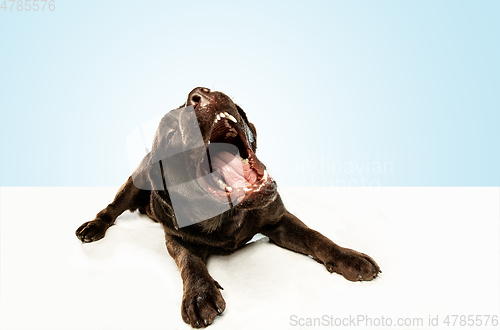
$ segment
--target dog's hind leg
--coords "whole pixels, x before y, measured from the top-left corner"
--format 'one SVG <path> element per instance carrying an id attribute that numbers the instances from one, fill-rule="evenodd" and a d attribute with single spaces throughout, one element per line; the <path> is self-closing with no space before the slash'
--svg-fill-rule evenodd
<path id="1" fill-rule="evenodd" d="M 138 189 L 133 183 L 132 176 L 126 182 L 118 191 L 112 203 L 98 213 L 94 220 L 82 224 L 75 232 L 76 236 L 84 243 L 96 241 L 104 237 L 106 231 L 114 222 L 117 217 L 125 211 L 128 210 L 135 211 L 136 209 L 143 210 L 145 209 L 149 202 L 150 191 Z"/>

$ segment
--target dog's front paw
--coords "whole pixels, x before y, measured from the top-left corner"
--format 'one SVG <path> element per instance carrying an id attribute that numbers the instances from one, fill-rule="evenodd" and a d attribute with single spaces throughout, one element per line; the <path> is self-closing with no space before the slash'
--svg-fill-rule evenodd
<path id="1" fill-rule="evenodd" d="M 219 290 L 223 288 L 216 282 L 212 279 L 208 280 L 201 280 L 197 281 L 191 285 L 185 287 L 181 310 L 181 314 L 184 321 L 195 328 L 205 327 L 213 323 L 214 320 L 217 315 L 221 315 L 225 309 L 226 304 Z"/>
<path id="2" fill-rule="evenodd" d="M 375 261 L 367 255 L 350 249 L 341 248 L 340 250 L 332 254 L 329 260 L 324 261 L 325 266 L 330 273 L 334 272 L 343 275 L 348 281 L 369 281 L 377 277 L 382 271 Z"/>
<path id="3" fill-rule="evenodd" d="M 86 243 L 95 241 L 99 240 L 104 237 L 105 233 L 109 226 L 107 223 L 100 219 L 96 219 L 83 224 L 76 230 L 75 234 L 82 242 Z"/>

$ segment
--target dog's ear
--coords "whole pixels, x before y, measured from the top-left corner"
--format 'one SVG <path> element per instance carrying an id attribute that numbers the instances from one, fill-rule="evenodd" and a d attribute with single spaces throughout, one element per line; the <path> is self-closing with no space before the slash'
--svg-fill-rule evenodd
<path id="1" fill-rule="evenodd" d="M 244 120 L 248 127 L 252 136 L 248 137 L 250 138 L 250 144 L 254 152 L 256 152 L 257 144 L 257 134 L 255 126 L 251 123 L 249 121 L 246 115 L 246 114 L 240 106 L 236 105 L 238 111 L 242 119 Z"/>
<path id="2" fill-rule="evenodd" d="M 145 147 L 147 153 L 138 166 L 132 174 L 133 183 L 138 188 L 144 190 L 149 190 L 164 191 L 166 188 L 164 184 L 162 171 L 160 168 L 160 163 L 164 158 L 168 157 L 167 151 L 172 153 L 172 146 L 177 139 L 173 137 L 178 133 L 179 123 L 177 117 L 173 110 L 165 115 L 161 120 L 153 140 L 151 151 L 146 145 Z"/>

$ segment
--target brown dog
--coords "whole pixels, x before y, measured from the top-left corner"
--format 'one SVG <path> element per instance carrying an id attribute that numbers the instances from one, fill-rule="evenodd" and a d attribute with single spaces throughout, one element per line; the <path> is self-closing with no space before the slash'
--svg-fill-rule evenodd
<path id="1" fill-rule="evenodd" d="M 161 121 L 155 136 L 152 149 L 129 179 L 119 190 L 113 202 L 97 214 L 95 219 L 85 223 L 77 229 L 76 235 L 84 243 L 95 241 L 104 237 L 106 231 L 120 214 L 127 210 L 133 211 L 138 210 L 164 226 L 167 249 L 179 268 L 183 282 L 183 294 L 181 314 L 184 321 L 194 327 L 203 327 L 212 323 L 217 315 L 222 314 L 225 308 L 225 302 L 220 292 L 221 287 L 208 273 L 206 262 L 209 254 L 228 254 L 243 246 L 257 233 L 262 233 L 277 245 L 312 257 L 324 265 L 329 272 L 336 272 L 351 281 L 373 280 L 381 271 L 376 262 L 367 255 L 339 246 L 318 232 L 311 229 L 286 210 L 277 191 L 277 186 L 255 154 L 257 146 L 255 126 L 248 121 L 245 112 L 223 93 L 213 92 L 206 88 L 195 88 L 189 95 L 185 105 L 168 113 Z M 196 125 L 190 123 L 189 118 L 194 118 Z"/>

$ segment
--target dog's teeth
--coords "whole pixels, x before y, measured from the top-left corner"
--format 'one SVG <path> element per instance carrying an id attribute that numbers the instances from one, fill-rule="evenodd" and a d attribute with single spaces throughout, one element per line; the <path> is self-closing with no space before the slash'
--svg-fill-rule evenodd
<path id="1" fill-rule="evenodd" d="M 263 180 L 266 181 L 268 177 L 268 173 L 266 169 L 264 172 Z"/>
<path id="2" fill-rule="evenodd" d="M 233 189 L 229 186 L 226 186 L 225 189 L 227 192 L 231 192 L 232 190 Z"/>
<path id="3" fill-rule="evenodd" d="M 242 159 L 241 161 L 247 165 L 249 165 L 249 160 L 247 159 Z"/>
<path id="4" fill-rule="evenodd" d="M 219 178 L 217 181 L 217 183 L 220 189 L 221 188 L 222 190 L 226 190 L 227 186 L 223 181 L 223 180 Z"/>
<path id="5" fill-rule="evenodd" d="M 219 112 L 219 116 L 222 118 L 225 118 L 225 114 L 221 112 L 220 114 Z"/>
<path id="6" fill-rule="evenodd" d="M 237 121 L 232 115 L 228 114 L 227 114 L 226 118 L 227 116 L 227 118 L 235 123 L 237 123 Z"/>
<path id="7" fill-rule="evenodd" d="M 219 121 L 220 120 L 220 116 L 221 115 L 217 114 L 216 119 L 216 121 Z"/>
<path id="8" fill-rule="evenodd" d="M 247 192 L 251 191 L 251 189 L 246 187 L 243 187 L 243 189 L 246 193 Z"/>

